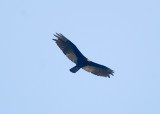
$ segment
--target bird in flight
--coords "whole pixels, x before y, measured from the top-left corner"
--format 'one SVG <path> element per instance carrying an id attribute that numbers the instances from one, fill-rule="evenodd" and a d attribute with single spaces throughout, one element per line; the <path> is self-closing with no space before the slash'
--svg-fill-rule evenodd
<path id="1" fill-rule="evenodd" d="M 57 33 L 53 35 L 57 38 L 59 39 L 53 39 L 56 43 L 58 46 L 62 51 L 70 60 L 76 64 L 77 65 L 72 68 L 69 70 L 73 73 L 76 73 L 80 68 L 81 70 L 81 68 L 98 76 L 101 76 L 110 78 L 110 75 L 114 76 L 113 75 L 114 71 L 107 67 L 103 65 L 101 65 L 91 61 L 82 54 L 74 44 L 63 35 L 61 33 Z"/>

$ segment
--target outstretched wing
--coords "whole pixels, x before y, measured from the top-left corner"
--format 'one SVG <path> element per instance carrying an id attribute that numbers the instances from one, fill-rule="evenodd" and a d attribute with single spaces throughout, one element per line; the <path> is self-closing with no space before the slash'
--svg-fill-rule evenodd
<path id="1" fill-rule="evenodd" d="M 59 39 L 52 39 L 56 41 L 56 43 L 66 56 L 73 62 L 77 64 L 77 62 L 78 58 L 84 56 L 82 54 L 74 44 L 64 36 L 61 34 L 60 34 L 57 33 L 53 35 Z"/>
<path id="2" fill-rule="evenodd" d="M 114 71 L 107 67 L 96 63 L 90 61 L 89 63 L 88 61 L 88 65 L 84 67 L 82 67 L 83 69 L 96 75 L 99 76 L 109 77 L 110 79 L 110 75 L 113 75 Z"/>

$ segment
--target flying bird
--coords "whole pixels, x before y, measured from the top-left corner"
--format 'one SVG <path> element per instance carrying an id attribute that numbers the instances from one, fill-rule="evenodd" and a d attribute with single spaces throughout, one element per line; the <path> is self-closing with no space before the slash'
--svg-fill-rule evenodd
<path id="1" fill-rule="evenodd" d="M 58 46 L 62 51 L 70 60 L 76 64 L 77 65 L 72 68 L 69 70 L 73 73 L 75 73 L 81 68 L 98 76 L 102 76 L 110 78 L 110 75 L 114 76 L 113 75 L 114 71 L 107 67 L 96 63 L 91 61 L 82 54 L 74 44 L 63 35 L 61 33 L 57 33 L 53 35 L 59 39 L 53 39 L 56 43 Z"/>

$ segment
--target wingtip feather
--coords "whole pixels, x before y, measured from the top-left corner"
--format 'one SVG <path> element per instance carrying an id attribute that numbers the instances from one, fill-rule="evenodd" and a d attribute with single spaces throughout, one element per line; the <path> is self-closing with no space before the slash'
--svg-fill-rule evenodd
<path id="1" fill-rule="evenodd" d="M 53 39 L 51 40 L 57 41 L 57 39 Z"/>

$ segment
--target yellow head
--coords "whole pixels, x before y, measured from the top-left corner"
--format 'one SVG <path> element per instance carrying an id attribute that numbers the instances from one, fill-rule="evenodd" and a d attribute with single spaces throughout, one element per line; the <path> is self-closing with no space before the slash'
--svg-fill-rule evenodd
<path id="1" fill-rule="evenodd" d="M 87 61 L 90 62 L 91 60 L 90 61 L 87 57 Z"/>

